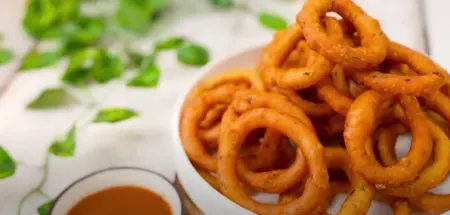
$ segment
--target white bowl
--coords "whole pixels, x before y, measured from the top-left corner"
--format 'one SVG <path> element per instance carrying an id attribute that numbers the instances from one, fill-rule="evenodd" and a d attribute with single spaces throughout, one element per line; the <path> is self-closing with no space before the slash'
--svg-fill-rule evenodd
<path id="1" fill-rule="evenodd" d="M 259 45 L 234 54 L 226 58 L 211 63 L 199 72 L 186 89 L 183 89 L 182 94 L 176 104 L 172 121 L 173 139 L 176 163 L 176 168 L 178 177 L 186 192 L 202 211 L 207 215 L 220 215 L 224 214 L 231 215 L 243 215 L 254 214 L 231 201 L 222 195 L 214 189 L 206 182 L 202 178 L 197 172 L 191 163 L 184 150 L 179 135 L 179 121 L 181 108 L 185 98 L 189 92 L 197 82 L 208 77 L 225 71 L 232 68 L 255 67 L 265 45 Z M 373 201 L 367 215 L 385 214 L 392 214 L 391 209 L 385 204 Z M 396 145 L 397 156 L 400 158 L 409 150 L 411 139 L 408 137 L 399 139 Z M 327 211 L 333 214 L 337 213 L 347 195 L 339 194 L 330 206 Z M 442 191 L 438 193 L 448 193 L 449 187 L 449 179 L 437 188 L 432 191 Z M 255 198 L 267 202 L 273 202 L 273 196 L 268 198 L 263 194 Z M 423 215 L 423 213 L 411 213 L 414 215 Z M 449 211 L 441 215 L 450 215 Z"/>
<path id="2" fill-rule="evenodd" d="M 231 215 L 243 215 L 254 214 L 231 201 L 211 187 L 197 172 L 191 163 L 184 150 L 179 135 L 179 121 L 181 108 L 185 98 L 189 92 L 197 82 L 212 75 L 220 73 L 233 68 L 250 68 L 255 67 L 262 51 L 263 45 L 259 45 L 231 55 L 232 56 L 211 63 L 198 72 L 187 88 L 183 90 L 175 106 L 172 125 L 177 175 L 182 185 L 186 192 L 199 208 L 207 215 L 220 215 L 224 214 Z"/>
<path id="3" fill-rule="evenodd" d="M 146 169 L 131 167 L 113 167 L 92 173 L 76 181 L 70 185 L 59 194 L 49 211 L 49 215 L 64 215 L 81 200 L 85 197 L 89 195 L 111 187 L 124 186 L 130 185 L 145 188 L 159 195 L 168 203 L 171 208 L 173 215 L 182 215 L 183 209 L 183 202 L 179 193 L 175 186 L 168 180 L 159 174 Z"/>

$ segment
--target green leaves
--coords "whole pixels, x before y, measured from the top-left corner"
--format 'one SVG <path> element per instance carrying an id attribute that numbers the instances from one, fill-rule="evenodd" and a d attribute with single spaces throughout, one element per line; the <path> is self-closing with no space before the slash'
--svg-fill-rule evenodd
<path id="1" fill-rule="evenodd" d="M 79 0 L 30 0 L 27 7 L 25 16 L 23 20 L 23 28 L 32 36 L 37 39 L 51 39 L 56 36 L 60 36 L 60 34 L 56 33 L 61 26 L 77 17 L 79 13 Z"/>
<path id="2" fill-rule="evenodd" d="M 0 147 L 0 179 L 3 179 L 11 176 L 14 175 L 16 168 L 16 164 L 14 161 L 5 149 L 1 146 Z"/>
<path id="3" fill-rule="evenodd" d="M 285 18 L 277 14 L 269 12 L 261 12 L 259 15 L 259 22 L 264 26 L 271 29 L 276 30 L 286 29 L 288 27 L 288 23 L 285 19 Z"/>
<path id="4" fill-rule="evenodd" d="M 48 215 L 49 213 L 50 207 L 52 206 L 53 202 L 53 200 L 51 200 L 47 202 L 38 207 L 38 209 L 37 210 L 39 215 Z"/>
<path id="5" fill-rule="evenodd" d="M 199 45 L 197 45 L 192 43 L 188 43 L 180 47 L 177 51 L 177 57 L 179 61 L 185 64 L 189 65 L 198 66 L 202 66 L 206 64 L 209 60 L 209 54 L 207 50 Z"/>
<path id="6" fill-rule="evenodd" d="M 119 57 L 109 54 L 106 50 L 94 48 L 89 48 L 76 52 L 71 58 L 69 64 L 66 70 L 61 79 L 65 83 L 77 86 L 81 86 L 86 85 L 89 79 L 93 79 L 100 83 L 105 83 L 113 79 L 122 75 L 124 71 L 124 65 L 122 61 Z"/>
<path id="7" fill-rule="evenodd" d="M 234 6 L 234 1 L 232 0 L 210 0 L 212 4 L 218 7 L 225 8 L 229 8 L 233 6 Z"/>
<path id="8" fill-rule="evenodd" d="M 59 106 L 69 101 L 68 96 L 66 92 L 63 88 L 48 88 L 41 92 L 39 96 L 28 104 L 26 108 L 33 109 L 45 109 L 54 108 Z"/>
<path id="9" fill-rule="evenodd" d="M 55 156 L 64 157 L 70 157 L 74 155 L 76 143 L 76 126 L 74 123 L 71 128 L 66 134 L 64 140 L 58 141 L 53 142 L 49 148 L 49 152 L 55 155 Z"/>
<path id="10" fill-rule="evenodd" d="M 105 31 L 105 23 L 103 18 L 95 17 L 80 17 L 74 22 L 66 33 L 66 36 L 64 40 L 64 46 L 63 44 L 64 53 L 72 53 L 77 50 L 96 44 L 101 38 Z"/>
<path id="11" fill-rule="evenodd" d="M 51 66 L 57 63 L 60 58 L 62 57 L 59 51 L 49 51 L 41 53 L 40 53 L 36 51 L 32 51 L 22 60 L 22 64 L 19 69 L 23 71 L 28 70 L 37 69 L 49 66 Z"/>
<path id="12" fill-rule="evenodd" d="M 152 63 L 148 65 L 143 64 L 136 75 L 130 80 L 128 81 L 127 86 L 142 87 L 152 88 L 158 85 L 158 83 L 160 75 L 160 70 L 158 66 L 154 63 Z"/>
<path id="13" fill-rule="evenodd" d="M 114 56 L 106 53 L 100 55 L 94 60 L 94 64 L 90 72 L 91 77 L 96 81 L 99 83 L 105 83 L 115 78 L 120 77 L 123 73 L 125 69 L 125 67 L 122 61 L 118 56 Z"/>
<path id="14" fill-rule="evenodd" d="M 13 55 L 11 51 L 12 50 L 1 48 L 0 49 L 0 65 L 4 64 L 8 62 L 12 59 Z"/>
<path id="15" fill-rule="evenodd" d="M 182 46 L 186 41 L 186 39 L 182 37 L 173 37 L 162 41 L 157 42 L 154 49 L 158 51 L 161 50 L 177 49 L 178 48 Z"/>
<path id="16" fill-rule="evenodd" d="M 93 121 L 95 123 L 114 123 L 122 121 L 139 116 L 139 113 L 138 113 L 131 109 L 117 107 L 114 107 L 110 108 L 106 108 L 98 111 Z"/>
<path id="17" fill-rule="evenodd" d="M 167 4 L 169 0 L 120 0 L 119 6 L 116 12 L 115 18 L 118 24 L 124 29 L 132 31 L 136 33 L 141 34 L 145 33 L 148 29 L 149 25 L 157 15 Z"/>

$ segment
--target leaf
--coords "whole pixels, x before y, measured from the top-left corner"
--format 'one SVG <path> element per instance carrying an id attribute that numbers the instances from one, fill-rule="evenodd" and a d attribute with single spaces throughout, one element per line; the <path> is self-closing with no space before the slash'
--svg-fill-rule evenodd
<path id="1" fill-rule="evenodd" d="M 218 7 L 224 8 L 228 8 L 234 6 L 234 1 L 232 0 L 211 0 L 212 4 L 213 4 Z"/>
<path id="2" fill-rule="evenodd" d="M 119 6 L 116 12 L 115 19 L 118 24 L 123 28 L 132 32 L 140 34 L 144 34 L 148 29 L 150 21 L 152 14 L 152 10 L 148 7 L 141 3 L 146 3 L 142 0 L 120 0 Z"/>
<path id="3" fill-rule="evenodd" d="M 125 69 L 122 60 L 117 56 L 113 56 L 109 54 L 102 54 L 104 55 L 100 55 L 95 59 L 94 64 L 89 74 L 93 79 L 99 83 L 105 83 L 115 78 L 122 76 L 123 73 Z"/>
<path id="4" fill-rule="evenodd" d="M 53 200 L 51 200 L 47 202 L 38 207 L 38 209 L 37 210 L 39 215 L 48 215 L 49 213 L 50 207 L 52 206 L 53 202 Z"/>
<path id="5" fill-rule="evenodd" d="M 132 52 L 128 52 L 128 63 L 127 68 L 136 68 L 140 66 L 143 61 L 144 57 L 140 53 Z"/>
<path id="6" fill-rule="evenodd" d="M 5 149 L 1 146 L 0 147 L 0 179 L 3 179 L 11 176 L 14 175 L 16 168 L 16 164 L 12 158 Z"/>
<path id="7" fill-rule="evenodd" d="M 40 94 L 37 98 L 30 102 L 27 106 L 27 108 L 32 109 L 46 109 L 58 107 L 64 103 L 68 100 L 67 97 L 66 91 L 62 88 L 48 88 L 43 91 Z"/>
<path id="8" fill-rule="evenodd" d="M 55 65 L 60 59 L 62 57 L 59 51 L 49 51 L 41 53 L 35 51 L 31 51 L 22 61 L 22 65 L 20 66 L 20 70 L 24 71 L 28 70 L 37 69 L 49 66 Z"/>
<path id="9" fill-rule="evenodd" d="M 105 31 L 105 23 L 103 18 L 95 17 L 80 17 L 74 23 L 71 28 L 66 34 L 67 34 L 65 38 L 63 47 L 64 53 L 69 54 L 75 51 L 97 43 L 103 35 Z"/>
<path id="10" fill-rule="evenodd" d="M 158 85 L 160 74 L 160 70 L 158 66 L 154 63 L 151 64 L 146 66 L 141 67 L 137 74 L 130 80 L 128 81 L 127 86 L 142 87 L 152 88 Z"/>
<path id="11" fill-rule="evenodd" d="M 71 128 L 66 134 L 64 140 L 58 141 L 53 142 L 49 148 L 49 152 L 50 152 L 56 156 L 63 157 L 70 157 L 74 155 L 76 143 L 76 126 L 74 123 Z"/>
<path id="12" fill-rule="evenodd" d="M 115 19 L 118 24 L 123 28 L 127 30 L 131 31 L 135 33 L 142 34 L 146 33 L 149 27 L 150 23 L 158 17 L 159 17 L 161 10 L 168 4 L 168 0 L 120 0 L 118 8 L 115 15 Z"/>
<path id="13" fill-rule="evenodd" d="M 186 41 L 185 38 L 181 37 L 174 37 L 161 41 L 157 42 L 155 45 L 154 49 L 157 50 L 161 50 L 176 49 L 182 46 L 185 42 Z"/>
<path id="14" fill-rule="evenodd" d="M 100 83 L 105 83 L 113 79 L 122 75 L 124 71 L 124 65 L 122 61 L 118 56 L 114 56 L 110 54 L 105 50 L 96 48 L 88 48 L 79 51 L 75 53 L 72 57 L 66 70 L 61 79 L 65 83 L 77 86 L 81 86 L 87 84 L 88 80 L 91 78 Z"/>
<path id="15" fill-rule="evenodd" d="M 146 1 L 148 6 L 152 9 L 153 13 L 159 12 L 161 10 L 166 6 L 168 5 L 169 0 L 148 0 Z"/>
<path id="16" fill-rule="evenodd" d="M 138 113 L 133 110 L 127 108 L 113 107 L 111 108 L 106 108 L 98 111 L 93 121 L 95 123 L 104 123 L 102 122 L 109 123 L 114 123 L 122 121 L 139 116 L 139 113 Z"/>
<path id="17" fill-rule="evenodd" d="M 30 0 L 27 6 L 25 16 L 23 20 L 23 29 L 27 32 L 32 36 L 37 39 L 51 39 L 55 37 L 61 36 L 61 34 L 55 34 L 54 28 L 57 26 L 59 27 L 70 21 L 74 19 L 78 16 L 79 12 L 79 0 Z"/>
<path id="18" fill-rule="evenodd" d="M 0 49 L 0 65 L 3 64 L 7 63 L 8 62 L 12 59 L 13 55 L 11 51 L 12 50 L 6 49 Z"/>
<path id="19" fill-rule="evenodd" d="M 277 14 L 269 12 L 261 12 L 259 15 L 259 22 L 264 26 L 271 29 L 278 30 L 285 29 L 288 27 L 288 23 L 285 19 L 285 18 Z"/>
<path id="20" fill-rule="evenodd" d="M 102 55 L 104 51 L 100 49 L 94 48 L 88 48 L 86 49 L 80 50 L 76 52 L 72 55 L 70 59 L 69 64 L 63 75 L 61 79 L 64 83 L 77 86 L 81 86 L 87 84 L 89 77 L 89 71 L 98 55 Z"/>
<path id="21" fill-rule="evenodd" d="M 177 57 L 179 61 L 187 65 L 202 66 L 209 62 L 209 55 L 208 51 L 204 48 L 198 45 L 194 44 L 185 44 L 184 46 L 180 47 L 177 51 Z"/>

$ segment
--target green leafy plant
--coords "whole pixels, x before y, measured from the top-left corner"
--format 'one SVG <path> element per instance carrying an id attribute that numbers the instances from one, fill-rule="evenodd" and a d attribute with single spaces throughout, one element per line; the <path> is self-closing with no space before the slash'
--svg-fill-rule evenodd
<path id="1" fill-rule="evenodd" d="M 208 51 L 204 48 L 198 45 L 190 43 L 188 43 L 177 49 L 177 57 L 179 61 L 183 63 L 188 65 L 201 66 L 205 65 L 209 60 L 209 55 Z"/>
<path id="2" fill-rule="evenodd" d="M 155 19 L 160 11 L 168 4 L 168 0 L 120 0 L 119 5 L 115 17 L 116 22 L 123 28 L 139 34 L 143 34 L 147 32 L 148 28 Z"/>
<path id="3" fill-rule="evenodd" d="M 84 16 L 77 18 L 67 29 L 63 41 L 62 49 L 63 53 L 68 54 L 72 53 L 83 48 L 97 44 L 105 33 L 106 28 L 104 19 L 101 17 L 89 17 Z"/>
<path id="4" fill-rule="evenodd" d="M 66 92 L 65 89 L 61 88 L 48 88 L 41 92 L 39 96 L 32 101 L 27 105 L 27 108 L 32 109 L 45 109 L 54 108 L 59 106 L 65 103 L 70 101 L 69 97 Z"/>
<path id="5" fill-rule="evenodd" d="M 15 162 L 6 150 L 1 146 L 0 147 L 0 179 L 3 179 L 11 176 L 14 175 L 16 168 L 16 164 Z"/>
<path id="6" fill-rule="evenodd" d="M 65 137 L 65 139 L 53 142 L 49 148 L 49 152 L 56 156 L 63 157 L 70 157 L 74 155 L 76 143 L 76 126 L 75 123 L 67 133 Z"/>
<path id="7" fill-rule="evenodd" d="M 115 107 L 111 107 L 109 108 L 105 108 L 98 111 L 95 117 L 92 122 L 97 123 L 115 123 L 123 121 L 131 118 L 138 117 L 139 115 L 140 114 L 133 110 L 128 108 Z"/>
<path id="8" fill-rule="evenodd" d="M 264 26 L 271 29 L 278 30 L 286 29 L 288 27 L 288 23 L 286 20 L 286 19 L 279 15 L 274 13 L 265 11 L 266 12 L 261 12 L 258 17 L 259 17 L 259 22 Z"/>
<path id="9" fill-rule="evenodd" d="M 143 64 L 143 65 L 131 80 L 130 79 L 127 83 L 128 86 L 140 87 L 144 87 L 149 88 L 157 86 L 158 84 L 159 79 L 160 75 L 160 70 L 158 66 L 154 63 L 147 64 L 149 65 Z"/>
<path id="10" fill-rule="evenodd" d="M 37 211 L 39 215 L 48 215 L 49 213 L 50 207 L 52 206 L 53 202 L 53 200 L 51 200 L 47 202 L 38 207 Z"/>
<path id="11" fill-rule="evenodd" d="M 218 7 L 223 8 L 229 8 L 235 5 L 234 0 L 210 0 L 212 4 Z"/>
<path id="12" fill-rule="evenodd" d="M 64 33 L 61 30 L 63 25 L 79 16 L 79 8 L 80 0 L 30 0 L 28 3 L 25 15 L 23 22 L 23 29 L 36 39 L 51 39 L 59 37 Z"/>
<path id="13" fill-rule="evenodd" d="M 3 48 L 0 48 L 0 65 L 7 63 L 12 59 L 13 55 L 11 50 Z"/>
<path id="14" fill-rule="evenodd" d="M 167 50 L 180 48 L 187 40 L 183 37 L 172 37 L 165 40 L 160 41 L 155 43 L 154 49 L 158 51 L 163 50 Z"/>
<path id="15" fill-rule="evenodd" d="M 61 79 L 65 83 L 77 86 L 85 86 L 89 80 L 94 80 L 100 83 L 105 83 L 117 77 L 120 77 L 123 73 L 125 68 L 124 64 L 120 58 L 109 53 L 106 50 L 97 48 L 88 48 L 79 51 L 72 56 L 70 60 L 69 64 L 66 70 Z"/>
<path id="16" fill-rule="evenodd" d="M 61 56 L 60 52 L 58 51 L 48 51 L 40 53 L 36 51 L 31 51 L 22 61 L 22 63 L 19 70 L 23 71 L 42 68 L 45 67 L 54 65 L 60 60 Z"/>

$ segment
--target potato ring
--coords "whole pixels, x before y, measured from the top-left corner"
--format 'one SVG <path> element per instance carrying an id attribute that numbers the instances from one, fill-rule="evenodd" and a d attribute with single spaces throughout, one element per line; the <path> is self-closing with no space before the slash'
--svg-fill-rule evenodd
<path id="1" fill-rule="evenodd" d="M 351 96 L 349 88 L 349 86 L 346 76 L 345 78 L 345 73 L 342 67 L 343 66 L 336 65 L 331 72 L 331 79 L 333 84 L 338 91 L 345 96 L 349 97 Z"/>
<path id="2" fill-rule="evenodd" d="M 237 163 L 237 170 L 240 178 L 252 187 L 263 192 L 276 193 L 282 192 L 287 190 L 295 185 L 299 182 L 298 179 L 303 177 L 307 172 L 307 168 L 304 157 L 301 150 L 297 150 L 295 162 L 286 169 L 255 173 L 250 170 L 244 163 Z M 301 122 L 308 128 L 313 131 L 311 122 L 301 110 L 295 106 L 285 98 L 276 94 L 249 90 L 240 92 L 236 96 L 231 106 L 237 113 L 243 113 L 256 108 L 268 107 L 274 109 L 283 114 L 289 115 Z M 227 135 L 223 133 L 231 126 L 232 120 L 224 122 L 220 136 Z M 278 131 L 272 131 L 275 141 L 279 141 L 281 133 Z M 277 146 L 274 142 L 272 145 Z M 267 133 L 271 131 L 269 128 Z"/>
<path id="3" fill-rule="evenodd" d="M 298 44 L 303 37 L 300 26 L 295 24 L 288 28 L 288 30 L 278 41 L 274 41 L 266 48 L 258 66 L 258 69 L 267 88 L 271 88 L 277 86 L 299 90 L 313 86 L 331 71 L 331 64 L 324 58 L 311 50 L 310 52 L 311 57 L 310 64 L 305 67 L 284 69 L 282 67 L 284 61 L 295 48 L 309 49 L 306 42 Z"/>
<path id="4" fill-rule="evenodd" d="M 427 119 L 417 101 L 414 97 L 401 96 L 399 100 L 401 105 L 405 112 L 413 138 L 411 148 L 407 155 L 403 158 L 395 165 L 388 167 L 384 167 L 373 157 L 367 154 L 365 146 L 374 128 L 374 124 L 376 117 L 376 108 L 390 97 L 387 95 L 383 95 L 375 91 L 370 90 L 359 96 L 351 106 L 346 118 L 346 123 L 344 133 L 345 144 L 351 160 L 353 169 L 362 175 L 373 184 L 398 184 L 410 181 L 416 178 L 421 169 L 423 168 L 431 154 L 432 150 L 432 144 L 428 129 L 421 124 Z"/>
<path id="5" fill-rule="evenodd" d="M 321 121 L 321 120 L 314 124 L 316 131 L 319 136 L 328 136 L 333 135 L 344 132 L 345 122 L 345 116 L 340 115 L 335 113 L 323 121 Z"/>
<path id="6" fill-rule="evenodd" d="M 450 194 L 436 194 L 429 192 L 428 192 L 423 195 L 419 197 L 416 197 L 408 199 L 410 203 L 427 213 L 443 213 L 449 210 L 450 210 Z"/>
<path id="7" fill-rule="evenodd" d="M 446 178 L 450 170 L 450 141 L 442 129 L 430 120 L 428 118 L 425 122 L 430 132 L 432 138 L 435 142 L 433 160 L 431 164 L 422 169 L 418 176 L 413 181 L 394 186 L 388 185 L 384 191 L 391 196 L 402 197 L 415 197 L 425 193 L 438 185 Z M 393 125 L 383 130 L 380 134 L 378 145 L 378 150 L 380 154 L 380 159 L 384 165 L 389 165 L 397 163 L 395 156 L 395 145 L 398 133 L 402 133 L 405 129 L 397 129 L 398 125 Z"/>
<path id="8" fill-rule="evenodd" d="M 426 103 L 427 106 L 439 113 L 449 122 L 450 122 L 450 98 L 446 95 L 443 93 L 439 91 L 438 91 L 427 97 L 425 97 Z"/>
<path id="9" fill-rule="evenodd" d="M 220 122 L 220 120 L 223 114 L 227 108 L 228 106 L 224 104 L 218 104 L 213 107 L 213 108 L 209 110 L 205 116 L 205 118 L 201 121 L 199 126 L 202 128 L 208 128 L 213 127 L 216 123 Z"/>
<path id="10" fill-rule="evenodd" d="M 203 145 L 209 149 L 216 149 L 218 144 L 217 144 L 219 139 L 220 131 L 220 122 L 212 127 L 207 129 L 200 129 L 197 134 L 202 142 L 203 140 Z"/>
<path id="11" fill-rule="evenodd" d="M 309 0 L 305 2 L 302 10 L 297 16 L 297 22 L 302 26 L 304 35 L 311 48 L 334 63 L 341 65 L 345 68 L 367 69 L 377 65 L 385 59 L 388 45 L 388 39 L 382 31 L 379 23 L 364 12 L 361 8 L 351 1 L 347 0 L 331 0 L 319 1 Z M 362 47 L 352 47 L 346 44 L 330 39 L 320 21 L 330 10 L 336 12 L 354 25 L 361 38 Z"/>
<path id="12" fill-rule="evenodd" d="M 225 195 L 238 204 L 258 214 L 266 215 L 279 214 L 307 214 L 312 211 L 319 205 L 321 194 L 328 189 L 328 175 L 325 163 L 323 148 L 312 130 L 306 126 L 296 118 L 292 118 L 291 115 L 287 115 L 268 108 L 259 108 L 248 110 L 239 117 L 233 108 L 229 108 L 224 116 L 224 122 L 230 123 L 230 126 L 223 126 L 222 128 L 218 158 L 218 176 L 222 191 Z M 241 144 L 247 134 L 252 130 L 261 127 L 268 127 L 285 132 L 288 137 L 295 142 L 304 155 L 308 164 L 311 175 L 307 181 L 305 187 L 305 191 L 303 195 L 291 203 L 280 205 L 261 204 L 255 201 L 243 191 L 243 184 L 239 181 L 236 168 L 237 162 L 237 154 Z"/>
<path id="13" fill-rule="evenodd" d="M 350 107 L 353 102 L 353 99 L 347 97 L 340 93 L 333 85 L 329 77 L 325 77 L 324 79 L 319 82 L 316 88 L 320 99 L 324 101 L 335 111 L 340 114 L 344 116 L 346 116 Z"/>
<path id="14" fill-rule="evenodd" d="M 334 196 L 338 193 L 342 192 L 342 188 L 351 193 L 346 199 L 339 210 L 338 215 L 364 215 L 370 207 L 374 190 L 373 186 L 360 176 L 352 171 L 345 149 L 340 147 L 326 147 L 325 150 L 326 160 L 328 168 L 335 169 L 339 168 L 345 171 L 350 180 L 352 185 L 350 189 L 346 187 L 333 186 L 333 182 L 330 183 L 331 190 L 324 194 L 325 204 L 322 206 L 316 209 L 314 214 L 327 214 L 326 209 Z M 282 194 L 279 202 L 284 203 L 288 203 L 298 196 L 302 193 L 298 191 L 290 191 L 290 192 Z"/>
<path id="15" fill-rule="evenodd" d="M 415 71 L 422 75 L 436 75 L 442 77 L 445 81 L 445 85 L 442 89 L 444 93 L 448 96 L 450 96 L 450 74 L 444 69 L 440 66 L 434 62 L 428 57 L 407 47 L 400 44 L 394 42 L 390 42 L 388 46 L 387 59 L 393 60 L 398 62 L 402 62 L 407 64 Z"/>
<path id="16" fill-rule="evenodd" d="M 293 103 L 302 109 L 308 116 L 315 117 L 320 117 L 330 115 L 332 112 L 332 110 L 328 104 L 324 103 L 317 103 L 309 101 L 303 98 L 295 92 L 296 91 L 286 89 L 278 88 L 277 87 L 272 89 L 272 91 L 276 92 L 285 96 Z"/>
<path id="17" fill-rule="evenodd" d="M 223 85 L 213 90 L 211 90 L 209 94 L 202 94 L 195 99 L 194 99 L 187 105 L 180 122 L 180 134 L 185 151 L 194 164 L 211 172 L 215 172 L 217 165 L 216 159 L 211 156 L 204 147 L 203 141 L 199 137 L 198 132 L 199 125 L 201 121 L 207 113 L 207 107 L 212 104 L 229 103 L 235 92 L 239 89 L 230 85 Z"/>
<path id="18" fill-rule="evenodd" d="M 425 112 L 431 120 L 442 128 L 449 138 L 450 136 L 450 128 L 449 121 L 448 121 L 445 119 L 438 113 L 432 110 L 427 109 Z"/>
<path id="19" fill-rule="evenodd" d="M 387 93 L 394 94 L 401 94 L 415 96 L 421 96 L 430 94 L 438 90 L 442 87 L 444 83 L 442 78 L 436 75 L 410 76 L 406 76 L 394 74 L 390 74 L 373 71 L 357 71 L 352 73 L 352 77 L 359 83 L 361 83 L 375 90 Z"/>

